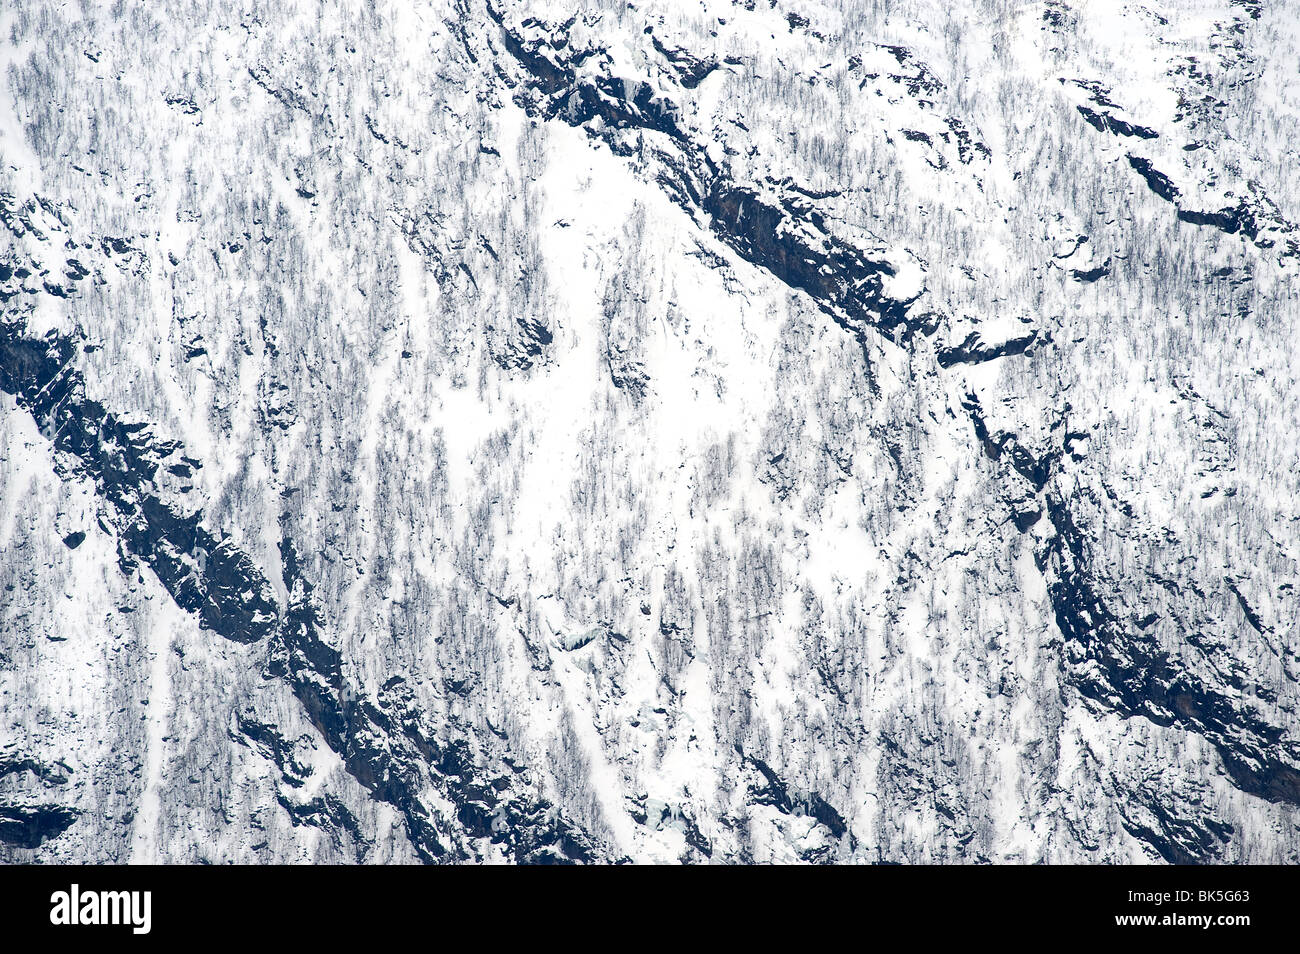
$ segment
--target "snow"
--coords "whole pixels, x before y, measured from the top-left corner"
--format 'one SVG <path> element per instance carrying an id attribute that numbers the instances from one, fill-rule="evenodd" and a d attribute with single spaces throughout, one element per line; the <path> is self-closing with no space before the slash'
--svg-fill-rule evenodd
<path id="1" fill-rule="evenodd" d="M 677 132 L 635 128 L 635 110 L 581 124 L 511 50 L 484 5 L 382 4 L 325 14 L 293 2 L 251 16 L 221 3 L 113 19 L 37 1 L 0 19 L 0 193 L 46 237 L 1 228 L 0 262 L 30 262 L 34 275 L 3 308 L 25 336 L 68 335 L 89 397 L 202 462 L 194 476 L 158 475 L 162 499 L 244 553 L 287 609 L 281 537 L 291 539 L 351 700 L 416 720 L 351 724 L 353 751 L 383 752 L 456 861 L 512 862 L 547 821 L 484 835 L 461 820 L 472 798 L 574 826 L 600 861 L 1145 862 L 1192 850 L 1203 861 L 1295 862 L 1300 839 L 1295 805 L 1248 792 L 1223 771 L 1224 752 L 1291 765 L 1275 738 L 1294 739 L 1298 532 L 1295 238 L 1298 103 L 1291 78 L 1300 31 L 1283 11 L 1103 1 L 1065 10 L 1074 25 L 1052 26 L 1042 6 L 914 5 L 653 3 L 584 7 L 545 2 L 501 3 L 504 24 L 580 81 L 670 104 Z M 0 860 L 412 862 L 419 854 L 417 817 L 332 747 L 266 644 L 233 644 L 180 607 L 145 562 L 127 571 L 107 494 L 6 393 L 0 418 L 0 747 L 74 770 L 65 792 L 24 771 L 0 778 L 0 805 L 58 801 L 81 814 L 35 851 L 0 844 Z M 793 209 L 770 240 L 830 252 L 832 237 L 881 269 L 883 295 L 905 308 L 912 333 L 895 335 L 781 280 L 747 242 L 663 183 L 705 155 L 722 181 Z M 1230 717 L 1222 726 L 1179 716 L 1160 726 L 1123 695 L 1159 654 Z M 1178 219 L 1253 198 L 1261 227 L 1255 237 Z M 1093 129 L 1075 107 L 1103 108 L 1079 81 L 1107 91 L 1107 116 L 1159 132 L 1154 140 Z M 1075 583 L 1115 619 L 1079 636 L 1063 629 Z M 692 87 L 650 39 L 718 67 Z M 1146 159 L 1180 189 L 1173 203 L 1150 190 L 1127 157 Z M 74 257 L 91 269 L 66 298 L 45 291 Z M 411 741 L 417 723 L 429 744 L 466 760 L 457 777 Z M 1228 105 L 1196 116 L 1179 103 L 1207 95 Z M 111 237 L 128 237 L 139 255 L 112 253 Z M 829 805 L 845 832 L 807 811 Z"/>

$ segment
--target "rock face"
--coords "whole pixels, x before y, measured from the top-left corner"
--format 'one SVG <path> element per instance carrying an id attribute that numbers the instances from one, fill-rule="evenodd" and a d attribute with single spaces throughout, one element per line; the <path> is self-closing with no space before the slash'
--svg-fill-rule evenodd
<path id="1" fill-rule="evenodd" d="M 741 2 L 628 4 L 439 0 L 427 4 L 131 4 L 115 13 L 35 0 L 0 13 L 0 862 L 1300 862 L 1300 387 L 1300 177 L 1299 31 L 1287 10 L 1242 2 L 1201 5 Z"/>

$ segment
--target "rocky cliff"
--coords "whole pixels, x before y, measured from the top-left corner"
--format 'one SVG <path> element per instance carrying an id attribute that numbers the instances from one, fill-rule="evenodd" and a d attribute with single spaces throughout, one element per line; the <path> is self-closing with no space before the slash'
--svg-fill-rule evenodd
<path id="1" fill-rule="evenodd" d="M 764 0 L 566 4 L 554 0 L 328 4 L 237 2 L 71 5 L 31 0 L 0 14 L 0 859 L 73 862 L 1300 862 L 1300 442 L 1300 299 L 1300 25 L 1290 10 L 1249 0 L 1143 4 Z"/>

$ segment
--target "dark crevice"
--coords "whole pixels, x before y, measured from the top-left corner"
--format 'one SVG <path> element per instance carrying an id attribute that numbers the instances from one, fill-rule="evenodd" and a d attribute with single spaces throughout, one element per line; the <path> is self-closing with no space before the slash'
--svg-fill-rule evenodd
<path id="1" fill-rule="evenodd" d="M 970 394 L 963 404 L 970 415 L 975 435 L 990 460 L 1002 461 L 1040 491 L 1052 532 L 1036 555 L 1037 566 L 1044 572 L 1055 622 L 1064 639 L 1063 656 L 1067 681 L 1085 698 L 1126 718 L 1142 717 L 1162 727 L 1174 727 L 1200 735 L 1214 746 L 1232 783 L 1243 792 L 1272 801 L 1300 804 L 1300 746 L 1287 739 L 1283 730 L 1241 700 L 1240 686 L 1210 686 L 1189 672 L 1185 664 L 1165 651 L 1149 628 L 1155 618 L 1134 619 L 1131 626 L 1112 608 L 1106 591 L 1111 587 L 1096 567 L 1086 533 L 1076 525 L 1071 503 L 1046 486 L 1063 452 L 1031 453 L 1012 433 L 991 433 L 976 398 Z M 1220 832 L 1190 838 L 1186 831 L 1174 838 L 1166 833 L 1153 842 L 1162 857 L 1207 860 L 1217 849 Z M 1134 834 L 1145 830 L 1125 823 Z M 1207 853 L 1186 847 L 1199 844 Z"/>
<path id="2" fill-rule="evenodd" d="M 601 55 L 600 51 L 575 51 L 566 34 L 568 24 L 554 27 L 540 39 L 524 39 L 490 3 L 488 12 L 500 28 L 503 44 L 522 72 L 514 85 L 517 101 L 532 115 L 582 128 L 606 143 L 617 155 L 630 155 L 632 148 L 625 131 L 657 132 L 662 138 L 646 150 L 657 162 L 656 182 L 692 217 L 706 222 L 714 234 L 742 258 L 768 271 L 787 286 L 807 293 L 831 318 L 860 336 L 868 326 L 903 340 L 936 329 L 937 317 L 931 314 L 913 316 L 911 306 L 918 296 L 899 299 L 886 292 L 884 282 L 896 272 L 882 249 L 866 251 L 831 235 L 824 215 L 805 194 L 770 192 L 738 182 L 678 125 L 676 105 L 656 95 L 651 85 L 606 74 L 579 74 L 578 65 Z M 533 30 L 542 30 L 541 25 L 531 20 Z"/>
<path id="3" fill-rule="evenodd" d="M 1076 526 L 1065 502 L 1049 493 L 1046 510 L 1056 534 L 1045 556 L 1046 567 L 1051 571 L 1048 590 L 1057 624 L 1066 640 L 1069 678 L 1083 695 L 1126 717 L 1140 716 L 1162 726 L 1174 726 L 1203 736 L 1215 747 L 1231 780 L 1242 791 L 1269 800 L 1300 805 L 1300 773 L 1296 766 L 1297 746 L 1286 739 L 1283 729 L 1271 723 L 1238 698 L 1240 694 L 1204 684 L 1167 653 L 1148 632 L 1128 626 L 1109 607 L 1097 583 L 1083 532 Z"/>
<path id="4" fill-rule="evenodd" d="M 75 810 L 64 806 L 43 804 L 22 806 L 0 805 L 0 843 L 27 849 L 36 849 L 47 841 L 60 835 L 75 823 L 80 814 Z"/>
<path id="5" fill-rule="evenodd" d="M 1036 329 L 1027 334 L 994 345 L 984 342 L 979 332 L 973 332 L 959 345 L 942 347 L 937 350 L 936 357 L 940 366 L 946 369 L 959 364 L 977 364 L 1003 357 L 1025 354 L 1038 344 L 1050 342 L 1050 336 L 1044 334 L 1040 339 L 1040 332 Z"/>
<path id="6" fill-rule="evenodd" d="M 1079 112 L 1088 123 L 1100 131 L 1107 132 L 1120 136 L 1150 140 L 1158 137 L 1158 133 L 1149 128 L 1123 121 L 1107 113 L 1101 112 L 1080 105 L 1076 107 Z"/>
<path id="7" fill-rule="evenodd" d="M 324 625 L 290 539 L 283 538 L 280 549 L 288 604 L 281 615 L 270 585 L 252 560 L 229 540 L 203 528 L 201 513 L 180 513 L 163 502 L 152 485 L 160 466 L 185 460 L 179 443 L 155 439 L 144 425 L 126 423 L 86 396 L 83 378 L 73 365 L 78 346 L 70 339 L 51 332 L 41 339 L 26 337 L 20 320 L 0 322 L 0 390 L 13 395 L 52 441 L 61 472 L 69 461 L 74 474 L 94 481 L 97 493 L 111 505 L 124 570 L 143 560 L 181 608 L 196 614 L 202 627 L 237 643 L 267 642 L 270 655 L 269 674 L 286 680 L 326 743 L 343 758 L 347 771 L 376 797 L 401 811 L 413 846 L 425 862 L 473 858 L 470 846 L 451 842 L 421 798 L 432 782 L 458 804 L 459 815 L 500 820 L 485 836 L 521 862 L 592 861 L 599 850 L 581 830 L 520 787 L 509 770 L 481 779 L 471 760 L 448 758 L 449 748 L 437 745 L 409 695 L 398 708 L 362 702 L 342 676 L 340 653 L 323 638 Z M 49 808 L 0 822 L 0 831 L 19 831 L 23 843 L 54 836 L 76 820 L 70 810 Z"/>

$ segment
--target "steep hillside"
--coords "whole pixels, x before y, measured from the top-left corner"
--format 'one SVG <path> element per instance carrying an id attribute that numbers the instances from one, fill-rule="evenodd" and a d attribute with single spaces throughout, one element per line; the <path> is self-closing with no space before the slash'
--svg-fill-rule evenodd
<path id="1" fill-rule="evenodd" d="M 0 861 L 157 862 L 1300 862 L 1300 387 L 1300 17 L 1256 0 L 1137 3 L 682 1 L 434 0 L 412 3 L 28 3 L 0 12 Z"/>

